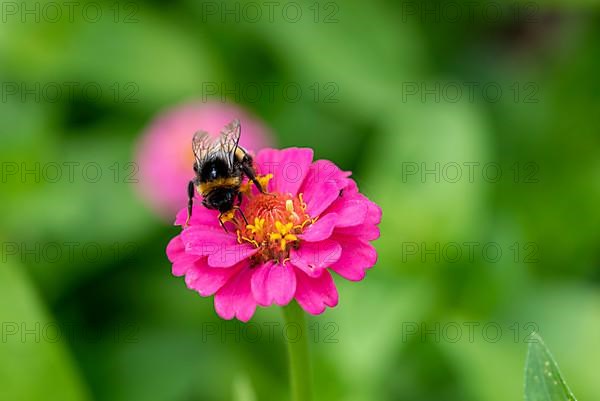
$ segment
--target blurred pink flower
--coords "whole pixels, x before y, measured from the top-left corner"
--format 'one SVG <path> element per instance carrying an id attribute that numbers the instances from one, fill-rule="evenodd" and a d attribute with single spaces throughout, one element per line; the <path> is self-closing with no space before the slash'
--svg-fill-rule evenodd
<path id="1" fill-rule="evenodd" d="M 169 109 L 158 115 L 149 125 L 143 134 L 137 148 L 137 161 L 139 168 L 139 186 L 142 196 L 159 215 L 168 218 L 187 204 L 187 183 L 195 176 L 192 168 L 194 160 L 191 146 L 193 134 L 200 129 L 217 136 L 225 125 L 234 119 L 239 119 L 243 130 L 240 142 L 242 146 L 252 153 L 274 143 L 268 129 L 262 122 L 240 107 L 222 103 L 212 103 L 192 102 Z"/>
<path id="2" fill-rule="evenodd" d="M 362 281 L 367 270 L 377 262 L 377 252 L 370 242 L 379 237 L 379 224 L 382 214 L 381 208 L 359 192 L 356 183 L 333 163 L 326 160 L 313 161 L 312 149 L 289 148 L 283 150 L 265 149 L 259 152 L 255 160 L 258 178 L 270 193 L 262 194 L 246 182 L 243 186 L 244 195 L 241 208 L 249 224 L 238 217 L 226 223 L 227 231 L 219 226 L 217 211 L 207 209 L 196 202 L 188 226 L 168 244 L 167 251 L 174 276 L 185 276 L 186 285 L 203 296 L 213 296 L 216 313 L 224 319 L 236 318 L 247 322 L 253 315 L 257 306 L 284 305 L 295 299 L 304 310 L 312 314 L 319 314 L 338 303 L 338 294 L 330 270 L 351 281 Z M 187 217 L 187 209 L 178 212 L 175 224 L 183 226 Z"/>

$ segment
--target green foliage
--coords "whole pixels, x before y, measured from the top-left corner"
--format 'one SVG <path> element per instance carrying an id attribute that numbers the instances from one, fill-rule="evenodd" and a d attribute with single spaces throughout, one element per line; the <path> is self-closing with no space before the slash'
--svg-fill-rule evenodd
<path id="1" fill-rule="evenodd" d="M 98 1 L 104 16 L 96 23 L 81 18 L 82 2 L 74 20 L 47 21 L 1 12 L 0 35 L 0 163 L 99 163 L 105 174 L 99 182 L 39 182 L 14 176 L 0 182 L 0 318 L 7 341 L 0 342 L 0 398 L 15 400 L 187 400 L 280 401 L 288 395 L 285 347 L 281 334 L 269 340 L 266 325 L 282 321 L 278 308 L 260 309 L 252 322 L 264 330 L 256 342 L 244 337 L 245 326 L 217 319 L 212 302 L 185 288 L 182 278 L 173 278 L 163 249 L 177 230 L 149 211 L 136 184 L 114 179 L 110 166 L 134 162 L 137 142 L 151 119 L 166 108 L 193 99 L 235 102 L 257 114 L 273 130 L 277 146 L 311 146 L 318 158 L 329 158 L 353 173 L 362 191 L 384 208 L 378 263 L 360 284 L 337 279 L 340 306 L 310 320 L 317 400 L 507 401 L 521 398 L 523 346 L 534 326 L 546 334 L 580 399 L 600 399 L 594 362 L 599 360 L 600 300 L 600 230 L 600 140 L 598 134 L 600 42 L 597 7 L 574 9 L 565 2 L 533 10 L 529 1 L 521 12 L 536 12 L 534 21 L 520 21 L 511 2 L 498 20 L 480 12 L 487 3 L 460 1 L 444 8 L 440 2 L 343 1 L 293 1 L 303 12 L 301 20 L 292 23 L 279 5 L 271 22 L 266 4 L 258 22 L 247 21 L 256 2 L 116 2 Z M 11 83 L 34 87 L 66 82 L 97 83 L 104 93 L 98 100 L 64 94 L 56 101 L 10 92 Z M 53 261 L 4 248 L 8 243 L 23 248 L 72 242 L 99 244 L 104 254 L 91 262 L 79 253 Z M 95 338 L 65 338 L 55 343 L 10 334 L 13 324 L 73 324 Z M 528 384 L 528 391 L 542 391 L 550 381 L 536 369 L 547 367 L 558 380 L 558 370 L 540 341 L 531 347 L 527 371 L 541 380 Z M 265 92 L 257 101 L 235 89 L 271 83 L 299 85 L 304 95 L 292 102 L 277 89 L 272 100 Z M 481 243 L 471 260 L 465 247 L 456 262 L 424 251 L 467 242 Z M 421 175 L 423 168 L 434 170 L 437 163 L 462 165 L 462 179 L 457 182 Z M 498 183 L 485 180 L 478 168 L 471 183 L 465 163 L 497 163 L 504 173 Z M 470 99 L 467 83 L 499 84 L 504 95 L 492 102 L 477 89 Z M 453 343 L 439 330 L 454 322 L 463 328 L 461 339 Z M 451 13 L 451 5 L 463 7 L 460 21 L 436 20 L 435 11 Z M 435 85 L 462 84 L 462 97 L 456 102 Z M 485 340 L 480 329 L 491 322 L 502 329 L 498 341 Z M 495 262 L 480 251 L 485 243 L 499 244 L 503 256 Z M 242 11 L 240 22 L 230 13 L 207 13 L 211 6 Z M 407 87 L 415 84 L 438 95 L 407 94 Z M 222 85 L 221 93 L 208 96 L 204 84 Z M 114 244 L 134 244 L 134 252 L 115 252 Z M 468 322 L 480 323 L 472 342 L 467 334 Z M 4 2 L 36 8 L 42 2 Z M 406 243 L 419 246 L 418 254 L 407 254 Z M 120 22 L 114 23 L 114 7 L 121 7 Z M 408 165 L 419 167 L 418 173 L 406 176 Z M 122 22 L 133 9 L 136 22 Z M 546 400 L 530 393 L 528 401 Z M 536 103 L 522 101 L 533 93 Z M 122 97 L 134 93 L 134 103 Z"/>
<path id="2" fill-rule="evenodd" d="M 531 339 L 529 347 L 525 371 L 525 401 L 576 401 L 575 397 L 569 388 L 561 373 L 557 364 L 549 350 L 539 335 L 535 334 Z"/>
<path id="3" fill-rule="evenodd" d="M 64 332 L 58 328 L 58 322 L 50 317 L 41 304 L 39 298 L 23 274 L 21 266 L 10 264 L 2 264 L 0 271 L 0 291 L 3 300 L 0 304 L 2 332 L 0 351 L 0 382 L 2 399 L 30 401 L 45 399 L 49 400 L 82 401 L 91 399 L 71 356 L 62 339 Z"/>

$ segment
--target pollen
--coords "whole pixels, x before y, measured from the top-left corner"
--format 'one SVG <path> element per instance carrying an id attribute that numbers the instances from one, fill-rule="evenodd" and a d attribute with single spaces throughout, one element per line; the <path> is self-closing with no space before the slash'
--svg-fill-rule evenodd
<path id="1" fill-rule="evenodd" d="M 252 194 L 249 190 L 246 194 L 247 201 L 242 206 L 242 210 L 250 224 L 236 224 L 238 241 L 250 243 L 260 250 L 253 257 L 256 264 L 269 260 L 274 260 L 283 263 L 288 259 L 290 250 L 297 246 L 299 242 L 298 237 L 313 220 L 305 211 L 306 205 L 303 201 L 301 195 L 293 196 L 289 194 L 276 193 Z M 273 176 L 269 175 L 256 177 L 263 187 L 267 188 L 268 182 Z"/>
<path id="2" fill-rule="evenodd" d="M 272 174 L 267 174 L 265 175 L 257 175 L 256 178 L 262 188 L 266 190 L 268 187 L 268 185 L 273 176 Z M 245 195 L 250 195 L 251 193 L 251 189 L 254 183 L 251 181 L 247 181 L 240 186 L 240 192 Z"/>
<path id="3" fill-rule="evenodd" d="M 255 217 L 254 220 L 254 224 L 249 224 L 245 227 L 248 231 L 249 229 L 252 234 L 261 234 L 263 230 L 265 219 L 263 218 Z"/>
<path id="4" fill-rule="evenodd" d="M 273 174 L 267 174 L 265 175 L 261 175 L 257 176 L 257 181 L 261 184 L 262 188 L 266 189 L 267 188 L 270 181 L 273 177 Z"/>
<path id="5" fill-rule="evenodd" d="M 280 245 L 280 250 L 285 252 L 287 243 L 290 242 L 297 241 L 298 239 L 296 235 L 291 233 L 291 231 L 293 228 L 293 223 L 282 224 L 279 220 L 275 222 L 275 227 L 277 231 L 270 233 L 269 238 L 270 242 L 275 242 L 279 241 Z M 292 201 L 286 201 L 286 209 L 287 207 L 287 203 Z"/>
<path id="6" fill-rule="evenodd" d="M 221 221 L 224 223 L 228 221 L 233 221 L 235 216 L 234 215 L 234 211 L 229 211 L 231 212 L 224 213 L 221 218 Z"/>

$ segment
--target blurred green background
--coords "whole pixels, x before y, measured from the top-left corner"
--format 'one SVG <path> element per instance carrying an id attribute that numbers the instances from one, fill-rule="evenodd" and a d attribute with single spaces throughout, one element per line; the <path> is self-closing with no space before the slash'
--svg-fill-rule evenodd
<path id="1" fill-rule="evenodd" d="M 0 29 L 1 126 L 0 241 L 3 247 L 0 268 L 0 400 L 242 400 L 286 400 L 288 392 L 285 344 L 279 328 L 270 339 L 266 328 L 282 319 L 278 308 L 260 309 L 251 322 L 264 333 L 256 338 L 240 323 L 219 321 L 210 299 L 202 299 L 171 274 L 164 248 L 177 229 L 152 214 L 133 183 L 115 182 L 111 165 L 135 162 L 135 143 L 157 112 L 188 100 L 214 100 L 240 104 L 264 120 L 281 146 L 307 146 L 353 173 L 362 191 L 383 207 L 382 237 L 376 242 L 380 261 L 360 284 L 337 279 L 340 306 L 311 319 L 316 400 L 506 401 L 522 399 L 523 369 L 529 332 L 539 330 L 554 353 L 574 393 L 582 400 L 600 399 L 597 371 L 600 354 L 600 24 L 597 8 L 568 2 L 480 3 L 473 2 L 297 1 L 290 3 L 155 1 L 134 2 L 76 2 L 71 15 L 65 3 L 3 2 Z M 104 175 L 95 184 L 82 179 L 78 169 L 72 182 L 8 174 L 14 166 L 98 162 Z M 244 87 L 276 83 L 274 96 L 243 94 Z M 72 95 L 53 96 L 52 84 L 78 87 Z M 286 96 L 280 89 L 288 84 L 301 89 L 301 94 Z M 79 90 L 89 83 L 103 91 L 100 97 Z M 207 93 L 207 82 L 225 87 L 227 93 Z M 80 244 L 68 255 L 68 243 Z M 463 174 L 455 180 L 457 164 Z"/>

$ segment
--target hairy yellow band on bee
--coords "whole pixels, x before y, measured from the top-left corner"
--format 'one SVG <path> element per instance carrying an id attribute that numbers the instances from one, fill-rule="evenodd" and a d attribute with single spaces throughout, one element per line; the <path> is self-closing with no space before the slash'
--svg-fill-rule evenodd
<path id="1" fill-rule="evenodd" d="M 216 188 L 223 187 L 238 187 L 241 183 L 241 179 L 237 177 L 229 177 L 227 178 L 219 178 L 208 182 L 204 182 L 199 184 L 198 189 L 199 193 L 204 196 L 212 190 Z"/>

